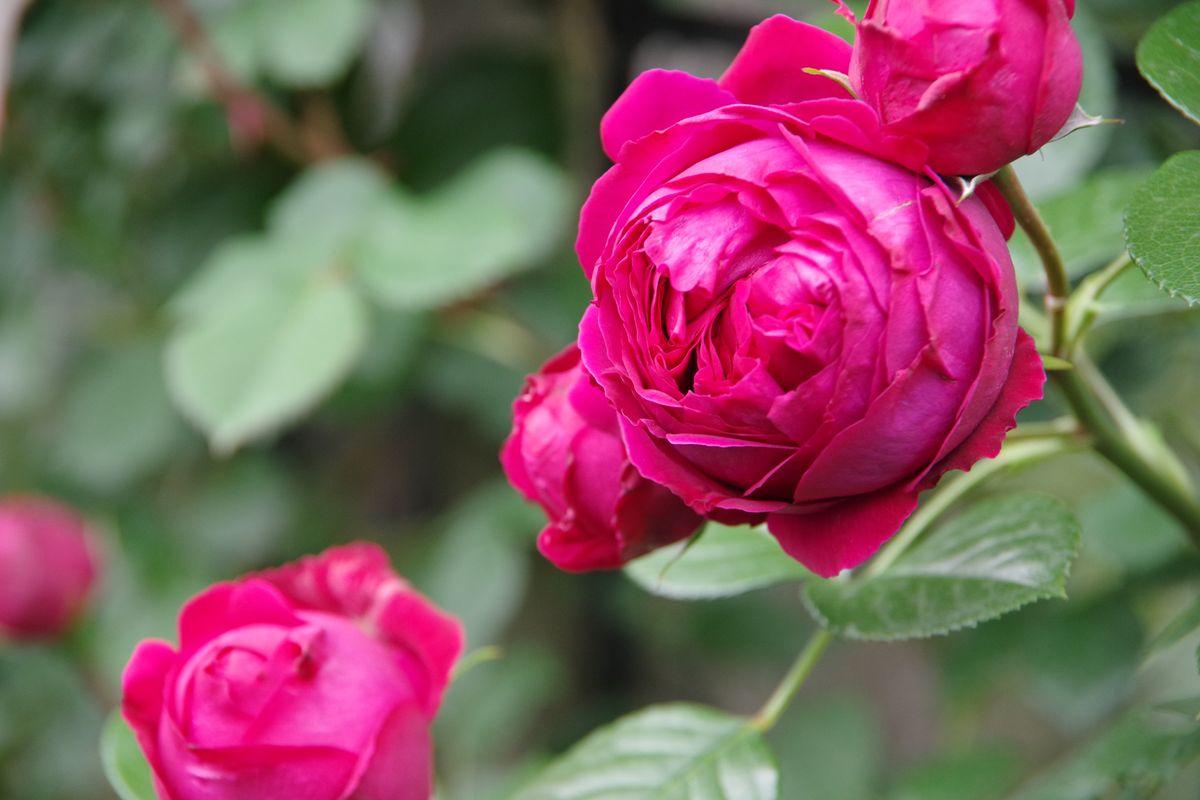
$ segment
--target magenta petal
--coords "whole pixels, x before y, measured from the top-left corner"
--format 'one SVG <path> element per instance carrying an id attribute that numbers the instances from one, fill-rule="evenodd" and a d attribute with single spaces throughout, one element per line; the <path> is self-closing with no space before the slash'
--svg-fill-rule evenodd
<path id="1" fill-rule="evenodd" d="M 875 553 L 882 544 L 893 536 L 916 508 L 918 501 L 917 493 L 898 490 L 886 490 L 877 493 L 850 498 L 836 503 L 823 510 L 810 513 L 782 513 L 769 515 L 767 522 L 768 529 L 787 553 L 813 572 L 824 577 L 831 577 L 843 570 L 857 567 Z"/>
<path id="2" fill-rule="evenodd" d="M 829 97 L 849 97 L 848 93 L 830 78 L 803 72 L 804 68 L 822 69 L 845 73 L 849 70 L 851 46 L 835 35 L 821 29 L 777 14 L 752 28 L 745 44 L 720 81 L 720 86 L 734 95 L 739 102 L 768 106 Z"/>
<path id="3" fill-rule="evenodd" d="M 398 708 L 391 714 L 378 735 L 368 764 L 356 787 L 346 800 L 428 800 L 432 793 L 432 746 L 428 730 L 428 722 L 417 708 L 405 705 Z"/>
<path id="4" fill-rule="evenodd" d="M 372 622 L 387 644 L 401 647 L 418 661 L 426 677 L 425 686 L 414 684 L 413 689 L 428 717 L 432 718 L 440 704 L 442 695 L 449 682 L 451 670 L 464 648 L 465 637 L 460 621 L 439 609 L 423 596 L 408 588 L 397 585 Z"/>
<path id="5" fill-rule="evenodd" d="M 992 181 L 986 181 L 977 188 L 975 194 L 981 201 L 997 224 L 1005 240 L 1011 239 L 1016 227 L 1014 216 L 1007 202 L 999 190 Z"/>
<path id="6" fill-rule="evenodd" d="M 662 130 L 686 118 L 737 102 L 733 95 L 721 88 L 716 81 L 696 77 L 684 72 L 657 69 L 644 72 L 636 78 L 603 117 L 601 124 L 601 138 L 605 153 L 615 162 L 623 145 L 658 130 Z"/>
<path id="7" fill-rule="evenodd" d="M 241 583 L 223 583 L 215 585 L 191 599 L 182 608 L 179 619 L 180 651 L 185 657 L 199 648 L 208 641 L 235 627 L 257 624 L 265 624 L 292 627 L 302 623 L 277 589 L 264 580 L 252 579 Z"/>
<path id="8" fill-rule="evenodd" d="M 921 485 L 922 489 L 933 486 L 942 473 L 952 470 L 967 470 L 980 459 L 993 458 L 999 453 L 1006 433 L 1016 426 L 1016 414 L 1035 400 L 1041 399 L 1046 378 L 1040 355 L 1032 338 L 1022 329 L 1018 328 L 1011 371 L 998 399 L 986 416 L 965 441 L 938 463 Z"/>
<path id="9" fill-rule="evenodd" d="M 345 797 L 359 758 L 354 753 L 330 747 L 290 747 L 256 746 L 212 749 L 190 747 L 172 730 L 162 737 L 163 763 L 162 784 L 169 800 L 228 800 L 232 798 L 286 798 L 290 800 L 338 800 Z"/>

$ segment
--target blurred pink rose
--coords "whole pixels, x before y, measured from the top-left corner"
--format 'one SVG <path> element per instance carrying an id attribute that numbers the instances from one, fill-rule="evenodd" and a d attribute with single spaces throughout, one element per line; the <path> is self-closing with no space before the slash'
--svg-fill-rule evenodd
<path id="1" fill-rule="evenodd" d="M 1081 50 L 1068 21 L 1074 12 L 1074 0 L 872 0 L 858 28 L 849 75 L 858 94 L 878 112 L 888 130 L 918 138 L 930 147 L 930 166 L 944 174 L 972 175 L 990 173 L 1024 155 L 1037 151 L 1059 133 L 1076 105 L 1082 78 Z"/>
<path id="2" fill-rule="evenodd" d="M 573 345 L 546 363 L 527 383 L 524 392 L 514 401 L 514 428 L 502 452 L 502 463 L 510 480 L 528 499 L 540 503 L 550 520 L 537 539 L 541 554 L 564 570 L 579 571 L 615 568 L 653 549 L 690 536 L 702 520 L 669 491 L 642 478 L 630 463 L 618 429 L 617 416 L 602 393 L 581 367 L 578 348 Z"/>
<path id="3" fill-rule="evenodd" d="M 1018 410 L 1041 395 L 1044 373 L 1033 343 L 1017 326 L 1018 294 L 1004 236 L 1013 220 L 990 186 L 964 203 L 926 166 L 924 145 L 883 131 L 874 112 L 827 77 L 802 73 L 803 66 L 845 72 L 850 47 L 827 32 L 779 16 L 758 25 L 720 82 L 658 70 L 640 75 L 604 118 L 601 138 L 617 164 L 597 182 L 582 212 L 577 250 L 596 295 L 579 330 L 583 362 L 617 410 L 629 458 L 643 476 L 670 488 L 698 512 L 726 522 L 765 522 L 787 552 L 822 576 L 858 565 L 891 536 L 941 474 L 995 455 Z"/>
<path id="4" fill-rule="evenodd" d="M 53 500 L 31 496 L 10 496 L 0 500 L 0 638 L 28 639 L 56 636 L 65 630 L 82 606 L 97 576 L 98 556 L 95 540 L 83 519 L 67 507 Z"/>
<path id="5" fill-rule="evenodd" d="M 160 796 L 173 800 L 429 800 L 432 783 L 429 727 L 464 641 L 460 625 L 418 594 L 391 570 L 386 555 L 377 546 L 360 543 L 331 549 L 287 566 L 211 587 L 187 602 L 179 617 L 180 649 L 155 640 L 140 643 L 125 671 L 123 711 L 153 769 Z"/>

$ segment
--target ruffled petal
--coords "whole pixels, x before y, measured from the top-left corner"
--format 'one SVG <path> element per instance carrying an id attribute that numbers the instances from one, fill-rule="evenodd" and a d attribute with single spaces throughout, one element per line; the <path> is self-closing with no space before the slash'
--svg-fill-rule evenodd
<path id="1" fill-rule="evenodd" d="M 837 36 L 817 27 L 794 20 L 784 15 L 775 15 L 752 28 L 744 46 L 720 81 L 721 88 L 729 91 L 742 103 L 761 105 L 777 105 L 830 97 L 849 97 L 849 93 L 831 78 L 804 72 L 805 68 L 822 69 L 845 73 L 849 70 L 851 46 Z"/>
<path id="2" fill-rule="evenodd" d="M 721 88 L 716 81 L 696 77 L 684 72 L 658 69 L 645 72 L 636 78 L 602 118 L 600 130 L 604 152 L 616 162 L 623 146 L 658 130 L 663 130 L 686 118 L 698 115 L 737 101 L 731 93 Z"/>
<path id="3" fill-rule="evenodd" d="M 839 501 L 822 510 L 808 513 L 783 513 L 769 515 L 767 521 L 768 529 L 786 552 L 811 571 L 824 577 L 831 577 L 843 570 L 856 567 L 873 555 L 883 543 L 892 537 L 917 507 L 918 493 L 899 490 L 886 490 Z"/>

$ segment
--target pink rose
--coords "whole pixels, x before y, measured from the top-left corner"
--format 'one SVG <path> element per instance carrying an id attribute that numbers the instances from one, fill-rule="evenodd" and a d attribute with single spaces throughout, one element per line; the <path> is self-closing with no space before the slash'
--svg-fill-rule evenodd
<path id="1" fill-rule="evenodd" d="M 29 496 L 11 496 L 0 500 L 0 638 L 28 639 L 57 636 L 66 629 L 82 606 L 97 576 L 98 554 L 95 540 L 84 521 L 70 509 L 53 500 Z"/>
<path id="2" fill-rule="evenodd" d="M 995 455 L 1018 410 L 1041 395 L 1044 374 L 1032 341 L 1017 326 L 1018 294 L 1001 224 L 1011 233 L 1012 219 L 990 188 L 963 203 L 927 168 L 922 144 L 884 132 L 872 110 L 826 77 L 801 72 L 805 66 L 845 72 L 850 46 L 820 30 L 778 15 L 758 26 L 719 83 L 664 70 L 642 74 L 616 103 L 601 123 L 604 146 L 617 164 L 597 182 L 582 212 L 577 250 L 596 295 L 579 330 L 583 362 L 616 408 L 630 459 L 644 477 L 668 487 L 701 514 L 728 522 L 765 522 L 787 552 L 822 576 L 860 564 L 896 531 L 940 474 Z"/>
<path id="3" fill-rule="evenodd" d="M 429 728 L 464 640 L 460 625 L 418 594 L 390 569 L 386 555 L 377 546 L 360 543 L 336 548 L 283 567 L 210 587 L 183 606 L 179 621 L 180 650 L 158 640 L 140 643 L 125 671 L 122 709 L 153 769 L 160 796 L 168 800 L 429 800 L 432 782 Z"/>
<path id="4" fill-rule="evenodd" d="M 1039 150 L 1061 130 L 1077 103 L 1082 77 L 1081 50 L 1068 21 L 1074 12 L 1074 0 L 872 0 L 858 27 L 849 74 L 857 93 L 878 112 L 889 131 L 913 136 L 930 146 L 930 165 L 940 173 L 968 175 L 991 173 L 1019 157 Z"/>
<path id="5" fill-rule="evenodd" d="M 530 500 L 540 503 L 550 520 L 537 539 L 541 554 L 564 570 L 579 571 L 615 568 L 653 549 L 690 536 L 702 520 L 668 490 L 642 478 L 630 463 L 620 436 L 616 415 L 601 391 L 581 367 L 578 348 L 573 345 L 546 363 L 527 383 L 524 392 L 514 401 L 514 428 L 502 451 L 502 463 L 511 483 Z"/>

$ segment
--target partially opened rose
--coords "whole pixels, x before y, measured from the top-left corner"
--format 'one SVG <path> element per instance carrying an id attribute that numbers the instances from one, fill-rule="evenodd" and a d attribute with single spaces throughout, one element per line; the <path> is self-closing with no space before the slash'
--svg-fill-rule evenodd
<path id="1" fill-rule="evenodd" d="M 51 637 L 63 633 L 83 606 L 97 575 L 99 562 L 96 541 L 87 524 L 75 511 L 52 499 L 25 495 L 15 495 L 0 499 L 0 638 L 30 639 Z"/>
<path id="2" fill-rule="evenodd" d="M 620 436 L 616 414 L 590 376 L 581 368 L 578 348 L 573 345 L 546 363 L 537 374 L 530 377 L 522 394 L 514 401 L 514 428 L 502 451 L 502 463 L 511 483 L 529 499 L 539 503 L 550 519 L 537 541 L 543 555 L 562 569 L 573 571 L 615 568 L 657 547 L 685 538 L 696 530 L 702 520 L 671 492 L 643 478 L 630 463 Z"/>
<path id="3" fill-rule="evenodd" d="M 987 174 L 1024 155 L 1036 152 L 1061 130 L 1076 105 L 1082 81 L 1081 49 L 1069 23 L 1075 0 L 872 0 L 858 26 L 849 76 L 856 90 L 880 115 L 888 130 L 916 137 L 930 146 L 930 164 L 942 174 Z"/>
<path id="4" fill-rule="evenodd" d="M 601 136 L 616 165 L 597 182 L 583 210 L 577 249 L 596 296 L 580 325 L 582 360 L 617 410 L 630 459 L 645 478 L 667 486 L 698 512 L 727 522 L 765 522 L 787 551 L 822 576 L 859 564 L 891 536 L 941 474 L 996 454 L 1018 410 L 1041 395 L 1044 373 L 1030 338 L 1018 329 L 1016 281 L 999 220 L 1011 231 L 1007 208 L 975 198 L 962 202 L 928 169 L 922 144 L 884 132 L 872 110 L 826 77 L 802 73 L 803 66 L 845 72 L 850 46 L 818 29 L 778 16 L 755 28 L 737 59 L 719 82 L 661 70 L 641 75 L 605 116 Z"/>
<path id="5" fill-rule="evenodd" d="M 122 708 L 154 772 L 159 795 L 168 800 L 428 800 L 432 788 L 430 726 L 463 643 L 461 627 L 393 573 L 382 550 L 372 545 L 357 544 L 333 549 L 282 568 L 210 587 L 183 606 L 179 621 L 179 649 L 155 640 L 140 644 L 125 671 Z"/>

